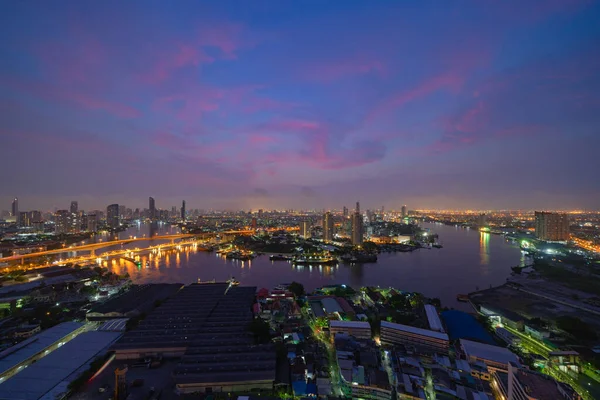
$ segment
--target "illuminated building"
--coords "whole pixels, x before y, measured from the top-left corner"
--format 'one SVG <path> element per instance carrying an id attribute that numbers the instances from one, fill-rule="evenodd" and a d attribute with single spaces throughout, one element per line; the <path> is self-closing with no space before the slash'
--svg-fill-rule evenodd
<path id="1" fill-rule="evenodd" d="M 67 210 L 58 210 L 55 214 L 55 234 L 64 234 L 70 232 L 71 226 L 71 213 Z"/>
<path id="2" fill-rule="evenodd" d="M 149 197 L 149 216 L 151 220 L 155 220 L 157 217 L 156 213 L 155 200 L 153 197 Z"/>
<path id="3" fill-rule="evenodd" d="M 447 334 L 439 332 L 385 321 L 381 321 L 380 338 L 382 343 L 394 345 L 401 344 L 414 347 L 433 352 L 444 354 L 448 354 L 449 342 L 449 338 Z"/>
<path id="4" fill-rule="evenodd" d="M 256 230 L 257 228 L 257 218 L 254 218 L 254 216 L 251 220 L 251 229 Z"/>
<path id="5" fill-rule="evenodd" d="M 87 216 L 87 231 L 90 232 L 96 232 L 97 230 L 97 221 L 98 221 L 96 213 L 89 213 Z"/>
<path id="6" fill-rule="evenodd" d="M 347 218 L 349 213 L 348 214 L 348 209 L 345 205 L 343 208 L 343 217 L 346 218 Z"/>
<path id="7" fill-rule="evenodd" d="M 117 204 L 112 204 L 107 207 L 107 225 L 112 229 L 118 228 L 120 224 L 119 209 L 119 205 Z"/>
<path id="8" fill-rule="evenodd" d="M 328 242 L 329 242 L 333 241 L 334 227 L 333 218 L 332 214 L 328 210 L 323 216 L 323 241 Z"/>
<path id="9" fill-rule="evenodd" d="M 182 201 L 181 214 L 181 218 L 184 222 L 186 219 L 186 204 L 185 200 Z"/>
<path id="10" fill-rule="evenodd" d="M 352 216 L 352 245 L 358 246 L 362 245 L 363 241 L 363 219 L 361 214 L 357 210 Z"/>
<path id="11" fill-rule="evenodd" d="M 569 238 L 569 219 L 567 213 L 541 212 L 535 211 L 535 231 L 536 235 L 540 240 L 551 241 L 567 241 Z"/>
<path id="12" fill-rule="evenodd" d="M 310 221 L 303 221 L 302 224 L 301 232 L 301 236 L 305 239 L 307 239 L 311 237 L 311 226 Z"/>
<path id="13" fill-rule="evenodd" d="M 401 208 L 401 214 L 403 218 L 407 217 L 408 215 L 407 210 L 407 206 L 405 205 L 404 204 Z"/>
<path id="14" fill-rule="evenodd" d="M 70 207 L 70 211 L 72 214 L 76 214 L 78 211 L 78 202 L 76 201 L 71 201 Z"/>
<path id="15" fill-rule="evenodd" d="M 15 221 L 18 226 L 20 222 L 19 220 L 20 218 L 18 202 L 18 198 L 14 198 L 13 202 L 12 203 L 12 209 L 11 207 L 12 216 L 15 217 Z"/>
<path id="16" fill-rule="evenodd" d="M 564 383 L 558 382 L 551 377 L 543 374 L 519 367 L 516 363 L 510 362 L 508 365 L 508 374 L 497 371 L 493 373 L 494 388 L 501 394 L 503 398 L 511 400 L 570 399 L 580 399 L 580 396 L 568 385 Z"/>
<path id="17" fill-rule="evenodd" d="M 479 213 L 477 220 L 477 224 L 478 228 L 481 228 L 486 227 L 487 223 L 486 218 L 486 214 L 484 213 L 480 214 Z"/>

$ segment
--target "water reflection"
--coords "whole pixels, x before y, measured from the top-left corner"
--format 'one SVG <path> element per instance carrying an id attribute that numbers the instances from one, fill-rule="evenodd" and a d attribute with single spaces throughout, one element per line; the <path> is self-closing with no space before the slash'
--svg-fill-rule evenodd
<path id="1" fill-rule="evenodd" d="M 365 285 L 396 286 L 400 289 L 421 292 L 428 296 L 441 298 L 449 306 L 456 306 L 456 293 L 468 293 L 479 287 L 502 284 L 511 271 L 509 267 L 525 262 L 517 245 L 509 243 L 499 236 L 456 228 L 452 226 L 427 224 L 426 227 L 439 234 L 440 238 L 444 243 L 444 249 L 421 250 L 409 253 L 381 253 L 377 263 L 364 265 L 295 265 L 285 261 L 271 261 L 266 255 L 247 261 L 228 260 L 216 254 L 199 251 L 193 246 L 183 246 L 154 252 L 136 253 L 129 257 L 139 262 L 139 266 L 126 260 L 112 262 L 101 259 L 101 264 L 118 273 L 128 272 L 135 283 L 163 282 L 192 283 L 198 279 L 224 281 L 234 276 L 245 285 L 271 288 L 282 283 L 297 281 L 302 283 L 308 291 L 321 286 L 339 283 L 360 287 Z"/>
<path id="2" fill-rule="evenodd" d="M 484 265 L 488 265 L 489 263 L 489 251 L 490 233 L 486 232 L 480 232 L 480 256 L 481 264 Z"/>

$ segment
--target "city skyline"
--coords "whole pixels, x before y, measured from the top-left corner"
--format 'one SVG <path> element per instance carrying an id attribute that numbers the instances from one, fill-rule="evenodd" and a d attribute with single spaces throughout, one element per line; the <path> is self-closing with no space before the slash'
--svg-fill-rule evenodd
<path id="1" fill-rule="evenodd" d="M 188 209 L 339 209 L 359 197 L 368 208 L 399 209 L 404 203 L 411 209 L 521 209 L 534 210 L 599 209 L 600 190 L 594 172 L 600 169 L 600 160 L 595 154 L 600 145 L 598 104 L 600 100 L 600 60 L 596 49 L 600 40 L 600 1 L 558 1 L 391 4 L 349 1 L 344 4 L 257 2 L 242 7 L 226 0 L 217 4 L 181 3 L 175 6 L 137 2 L 83 4 L 72 0 L 69 7 L 55 7 L 44 2 L 7 4 L 1 17 L 0 68 L 0 136 L 5 149 L 0 160 L 0 179 L 3 183 L 0 210 L 9 210 L 14 198 L 19 198 L 18 210 L 64 210 L 75 199 L 83 210 L 105 210 L 109 204 L 125 204 L 142 208 L 151 195 L 159 208 L 168 209 L 186 199 Z"/>

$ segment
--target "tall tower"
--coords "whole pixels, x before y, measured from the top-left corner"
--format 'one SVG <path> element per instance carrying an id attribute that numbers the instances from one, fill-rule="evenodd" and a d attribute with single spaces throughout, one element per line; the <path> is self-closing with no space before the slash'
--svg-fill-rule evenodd
<path id="1" fill-rule="evenodd" d="M 360 213 L 360 204 L 357 200 L 356 205 L 356 213 Z"/>
<path id="2" fill-rule="evenodd" d="M 182 201 L 181 214 L 181 218 L 184 222 L 186 219 L 186 201 L 184 200 Z"/>
<path id="3" fill-rule="evenodd" d="M 310 221 L 306 220 L 302 222 L 301 232 L 301 236 L 305 239 L 309 239 L 311 236 L 311 225 Z"/>
<path id="4" fill-rule="evenodd" d="M 111 229 L 115 229 L 119 227 L 120 223 L 119 210 L 119 205 L 117 204 L 112 204 L 107 207 L 107 216 L 106 218 L 107 224 Z"/>
<path id="5" fill-rule="evenodd" d="M 401 213 L 402 217 L 403 218 L 407 217 L 408 213 L 407 212 L 407 206 L 405 205 L 403 205 L 401 209 Z"/>
<path id="6" fill-rule="evenodd" d="M 16 217 L 15 218 L 16 224 L 19 225 L 20 221 L 19 222 L 20 217 L 19 210 L 18 202 L 18 198 L 15 197 L 12 203 L 12 209 L 11 207 L 12 216 Z"/>
<path id="7" fill-rule="evenodd" d="M 153 197 L 149 197 L 149 207 L 150 219 L 152 220 L 156 220 L 157 217 L 156 214 L 155 200 Z"/>
<path id="8" fill-rule="evenodd" d="M 352 216 L 352 245 L 359 246 L 363 244 L 363 220 L 362 216 L 359 212 L 355 212 Z"/>
<path id="9" fill-rule="evenodd" d="M 54 217 L 55 227 L 55 234 L 63 234 L 67 233 L 71 231 L 71 213 L 67 210 L 57 210 Z"/>
<path id="10" fill-rule="evenodd" d="M 71 201 L 70 207 L 70 211 L 72 214 L 76 214 L 78 211 L 78 202 L 76 201 Z"/>
<path id="11" fill-rule="evenodd" d="M 327 211 L 323 216 L 323 241 L 328 242 L 334 241 L 333 240 L 333 232 L 334 228 L 333 219 L 331 212 Z"/>
<path id="12" fill-rule="evenodd" d="M 568 214 L 564 213 L 544 212 L 535 211 L 535 232 L 538 239 L 548 241 L 567 241 L 570 235 L 570 231 Z"/>
<path id="13" fill-rule="evenodd" d="M 348 217 L 348 209 L 345 205 L 343 208 L 343 216 L 344 218 Z"/>

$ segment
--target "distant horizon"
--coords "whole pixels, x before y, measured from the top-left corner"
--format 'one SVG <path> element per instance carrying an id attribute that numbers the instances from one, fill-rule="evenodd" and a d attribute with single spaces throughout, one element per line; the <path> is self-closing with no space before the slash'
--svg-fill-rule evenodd
<path id="1" fill-rule="evenodd" d="M 287 2 L 269 1 L 169 2 L 63 1 L 60 8 L 48 1 L 33 0 L 25 2 L 5 2 L 0 20 L 0 138 L 3 151 L 0 157 L 1 210 L 10 205 L 10 195 L 21 197 L 23 209 L 63 209 L 76 198 L 84 209 L 101 209 L 111 203 L 144 205 L 150 192 L 162 209 L 188 199 L 188 208 L 221 209 L 323 208 L 353 204 L 355 197 L 370 208 L 401 206 L 426 209 L 598 209 L 600 205 L 600 156 L 600 54 L 600 1 L 570 1 L 522 0 L 446 2 Z"/>
<path id="2" fill-rule="evenodd" d="M 248 211 L 255 212 L 261 209 L 266 212 L 273 211 L 283 212 L 287 210 L 313 212 L 328 211 L 342 211 L 343 207 L 347 207 L 350 213 L 354 210 L 356 200 L 350 201 L 347 205 L 343 204 L 331 207 L 294 207 L 288 206 L 268 208 L 270 207 L 263 207 L 222 208 L 216 207 L 196 206 L 186 198 L 181 198 L 178 203 L 166 205 L 162 205 L 160 198 L 154 197 L 156 202 L 156 208 L 163 210 L 171 210 L 174 205 L 179 212 L 182 200 L 186 200 L 186 210 L 203 210 L 207 212 L 225 212 Z M 593 213 L 600 213 L 600 209 L 570 208 L 545 208 L 541 207 L 525 208 L 452 208 L 422 207 L 413 207 L 409 204 L 400 204 L 395 206 L 389 206 L 383 205 L 385 211 L 400 212 L 403 205 L 406 205 L 409 211 L 426 212 L 462 212 L 466 213 L 489 212 L 517 212 L 532 213 L 536 211 L 548 211 L 574 213 L 590 212 Z M 19 211 L 31 211 L 35 210 L 45 212 L 54 212 L 57 210 L 68 210 L 71 201 L 77 201 L 79 210 L 90 211 L 98 210 L 103 211 L 111 204 L 118 204 L 134 210 L 138 208 L 141 210 L 149 208 L 147 201 L 141 205 L 133 205 L 141 202 L 129 203 L 114 201 L 107 203 L 102 206 L 86 206 L 86 203 L 74 198 L 66 202 L 64 206 L 40 207 L 35 207 L 25 206 L 28 204 L 27 200 L 19 197 Z M 362 211 L 370 210 L 375 211 L 381 210 L 381 205 L 374 207 L 360 201 Z M 4 201 L 0 204 L 7 204 L 7 206 L 0 206 L 0 211 L 10 211 L 13 198 L 15 197 L 10 197 L 8 202 Z M 0 197 L 0 201 L 4 198 Z"/>

